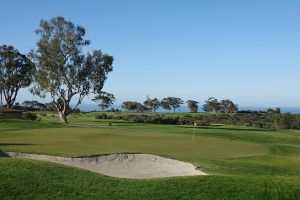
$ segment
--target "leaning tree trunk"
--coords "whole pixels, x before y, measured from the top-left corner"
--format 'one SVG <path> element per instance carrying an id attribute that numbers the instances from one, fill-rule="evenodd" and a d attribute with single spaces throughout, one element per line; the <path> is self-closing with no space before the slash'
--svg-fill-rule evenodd
<path id="1" fill-rule="evenodd" d="M 63 123 L 68 123 L 67 118 L 67 116 L 65 112 L 61 111 L 59 111 L 60 122 L 61 121 Z"/>

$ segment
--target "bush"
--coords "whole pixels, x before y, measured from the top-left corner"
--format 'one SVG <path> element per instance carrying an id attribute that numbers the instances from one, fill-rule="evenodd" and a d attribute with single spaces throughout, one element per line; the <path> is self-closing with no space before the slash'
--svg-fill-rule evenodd
<path id="1" fill-rule="evenodd" d="M 221 114 L 207 114 L 191 115 L 175 116 L 163 114 L 157 114 L 153 115 L 145 114 L 108 114 L 102 113 L 95 116 L 96 119 L 105 119 L 122 120 L 130 122 L 141 123 L 159 124 L 182 125 L 192 125 L 197 124 L 197 126 L 208 126 L 211 124 L 218 124 L 235 125 L 248 126 L 269 129 L 300 129 L 300 115 L 288 114 L 269 113 L 255 112 L 243 112 L 245 113 Z"/>
<path id="2" fill-rule="evenodd" d="M 107 115 L 104 113 L 99 114 L 95 115 L 95 118 L 98 119 L 107 119 Z"/>
<path id="3" fill-rule="evenodd" d="M 38 118 L 36 113 L 32 113 L 26 112 L 28 113 L 23 113 L 24 120 L 25 119 L 34 121 L 38 120 L 36 119 Z"/>
<path id="4" fill-rule="evenodd" d="M 210 126 L 210 123 L 208 119 L 197 119 L 199 120 L 195 120 L 195 124 L 198 126 Z"/>
<path id="5" fill-rule="evenodd" d="M 187 116 L 183 117 L 180 117 L 178 121 L 178 124 L 181 125 L 193 125 L 194 123 L 194 119 L 192 117 L 188 117 Z"/>

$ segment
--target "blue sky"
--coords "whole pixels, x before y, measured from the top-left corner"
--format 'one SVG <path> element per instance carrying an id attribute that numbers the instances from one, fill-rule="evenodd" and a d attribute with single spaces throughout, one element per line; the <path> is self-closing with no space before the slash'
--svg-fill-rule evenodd
<path id="1" fill-rule="evenodd" d="M 245 106 L 268 106 L 299 107 L 300 97 L 300 1 L 286 0 L 258 0 L 246 1 L 238 0 L 184 1 L 166 0 L 162 1 L 146 0 L 75 1 L 68 0 L 36 1 L 32 0 L 22 1 L 11 0 L 1 2 L 0 23 L 0 44 L 12 44 L 24 54 L 35 47 L 37 39 L 35 32 L 41 19 L 49 20 L 53 17 L 60 15 L 73 22 L 86 28 L 86 36 L 93 42 L 86 50 L 100 49 L 114 56 L 114 71 L 110 74 L 105 86 L 105 90 L 116 95 L 118 103 L 127 100 L 143 101 L 147 95 L 160 98 L 171 96 L 178 96 L 185 100 L 194 99 L 202 102 L 212 96 L 219 98 L 230 98 L 238 104 Z M 26 89 L 21 91 L 17 101 L 39 99 L 33 96 Z M 86 99 L 84 103 L 90 103 L 90 99 Z"/>

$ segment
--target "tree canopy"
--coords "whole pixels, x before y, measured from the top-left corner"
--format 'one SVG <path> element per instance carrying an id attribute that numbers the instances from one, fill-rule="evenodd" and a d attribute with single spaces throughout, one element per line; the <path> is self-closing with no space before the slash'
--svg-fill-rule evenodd
<path id="1" fill-rule="evenodd" d="M 227 99 L 223 100 L 221 100 L 220 105 L 220 111 L 226 113 L 233 113 L 238 111 L 238 105 L 234 104 L 231 100 Z"/>
<path id="2" fill-rule="evenodd" d="M 103 53 L 99 50 L 95 50 L 92 52 L 84 53 L 83 48 L 90 44 L 90 40 L 85 39 L 85 29 L 81 26 L 76 26 L 71 22 L 59 16 L 48 21 L 42 19 L 36 32 L 39 37 L 37 44 L 37 49 L 32 51 L 30 54 L 36 65 L 36 72 L 34 78 L 34 86 L 31 91 L 34 94 L 44 98 L 47 94 L 52 98 L 52 102 L 59 114 L 62 122 L 67 122 L 67 116 L 74 110 L 75 110 L 85 97 L 90 94 L 99 95 L 102 91 L 103 86 L 109 72 L 113 71 L 113 57 Z M 76 98 L 75 105 L 71 110 L 69 105 L 72 99 Z"/>
<path id="3" fill-rule="evenodd" d="M 220 104 L 216 98 L 212 97 L 211 97 L 207 100 L 206 100 L 204 105 L 203 106 L 203 110 L 206 112 L 219 112 L 220 110 Z"/>
<path id="4" fill-rule="evenodd" d="M 148 95 L 147 98 L 144 102 L 144 105 L 150 110 L 152 110 L 152 112 L 156 112 L 156 111 L 161 105 L 160 101 L 156 98 L 151 99 Z"/>
<path id="5" fill-rule="evenodd" d="M 193 100 L 189 100 L 185 102 L 187 103 L 189 110 L 190 108 L 190 112 L 194 112 L 194 113 L 198 111 L 198 104 L 199 102 Z"/>
<path id="6" fill-rule="evenodd" d="M 168 97 L 163 99 L 162 98 L 161 103 L 162 107 L 167 110 L 172 110 L 172 108 L 175 113 L 176 108 L 179 108 L 181 104 L 185 103 L 181 99 L 177 97 Z"/>
<path id="7" fill-rule="evenodd" d="M 126 110 L 129 111 L 134 111 L 141 112 L 148 111 L 148 108 L 142 104 L 138 102 L 132 101 L 127 101 L 123 102 L 123 103 L 121 107 Z"/>
<path id="8" fill-rule="evenodd" d="M 97 95 L 93 100 L 93 101 L 97 101 L 99 102 L 99 106 L 100 106 L 102 110 L 106 109 L 113 104 L 114 101 L 115 103 L 115 99 L 114 95 L 106 92 L 99 92 L 101 93 Z"/>
<path id="9" fill-rule="evenodd" d="M 0 48 L 0 83 L 1 103 L 2 105 L 2 95 L 3 93 L 6 103 L 6 107 L 12 107 L 16 99 L 18 93 L 21 88 L 27 87 L 31 84 L 32 80 L 32 76 L 34 69 L 34 65 L 29 58 L 22 54 L 16 49 L 12 46 L 6 45 L 2 45 Z"/>
<path id="10" fill-rule="evenodd" d="M 238 105 L 234 104 L 231 100 L 227 99 L 219 101 L 216 98 L 212 97 L 208 99 L 203 106 L 203 110 L 206 112 L 218 112 L 229 113 L 233 113 L 238 111 Z"/>

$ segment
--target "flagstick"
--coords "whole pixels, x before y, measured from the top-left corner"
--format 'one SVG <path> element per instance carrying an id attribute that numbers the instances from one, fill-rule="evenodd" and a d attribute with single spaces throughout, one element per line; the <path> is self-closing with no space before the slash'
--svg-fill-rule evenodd
<path id="1" fill-rule="evenodd" d="M 195 138 L 195 129 L 196 123 L 194 123 L 193 136 L 193 142 Z"/>

